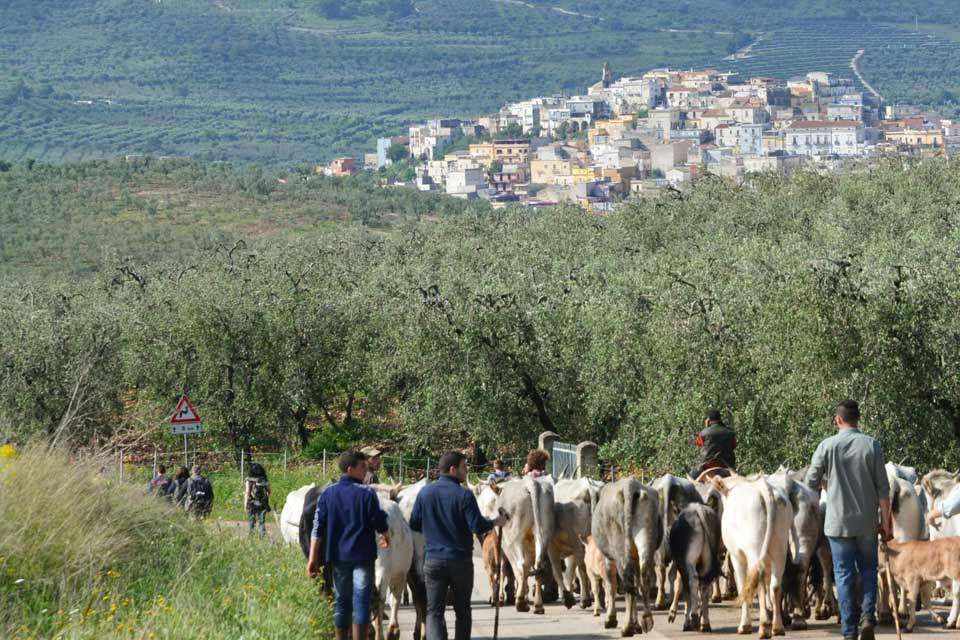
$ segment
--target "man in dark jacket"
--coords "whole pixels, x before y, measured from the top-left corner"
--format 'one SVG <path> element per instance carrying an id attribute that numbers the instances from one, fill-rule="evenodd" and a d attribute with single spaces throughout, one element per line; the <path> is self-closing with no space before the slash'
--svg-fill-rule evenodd
<path id="1" fill-rule="evenodd" d="M 321 534 L 325 542 L 325 559 L 333 566 L 335 601 L 335 640 L 347 640 L 351 630 L 351 610 L 352 612 L 352 640 L 365 640 L 370 622 L 370 603 L 375 577 L 375 563 L 377 556 L 376 532 L 382 533 L 381 546 L 386 547 L 389 543 L 387 515 L 380 507 L 376 493 L 362 484 L 368 471 L 365 453 L 350 449 L 340 456 L 339 466 L 343 474 L 339 482 L 324 490 L 318 498 L 307 569 L 308 574 L 312 577 L 318 576 Z"/>
<path id="2" fill-rule="evenodd" d="M 448 588 L 452 588 L 456 618 L 455 640 L 469 640 L 471 636 L 472 618 L 470 602 L 473 584 L 473 534 L 480 535 L 506 522 L 506 517 L 502 515 L 492 522 L 482 516 L 473 493 L 460 485 L 467 479 L 466 456 L 459 452 L 449 452 L 442 456 L 439 463 L 440 475 L 437 481 L 426 486 L 419 494 L 412 513 L 410 525 L 414 531 L 423 532 L 425 540 L 425 561 L 424 568 L 427 596 L 427 640 L 441 640 L 446 638 L 444 612 Z"/>
<path id="3" fill-rule="evenodd" d="M 704 428 L 698 435 L 696 441 L 701 450 L 701 458 L 699 467 L 694 470 L 693 476 L 697 477 L 706 470 L 712 468 L 725 468 L 732 471 L 736 471 L 736 461 L 735 450 L 737 445 L 735 432 L 732 428 L 724 424 L 721 414 L 717 409 L 710 409 L 705 416 Z"/>

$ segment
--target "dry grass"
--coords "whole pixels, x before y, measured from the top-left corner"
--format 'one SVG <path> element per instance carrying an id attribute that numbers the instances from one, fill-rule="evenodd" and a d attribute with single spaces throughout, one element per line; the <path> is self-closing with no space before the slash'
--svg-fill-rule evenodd
<path id="1" fill-rule="evenodd" d="M 106 637 L 145 638 L 287 638 L 324 637 L 329 628 L 329 605 L 319 600 L 315 587 L 304 575 L 300 553 L 267 541 L 227 538 L 212 528 L 188 521 L 185 515 L 144 492 L 142 487 L 124 484 L 101 473 L 99 460 L 73 461 L 64 453 L 51 453 L 35 445 L 13 460 L 0 461 L 0 636 L 10 638 L 102 638 Z"/>

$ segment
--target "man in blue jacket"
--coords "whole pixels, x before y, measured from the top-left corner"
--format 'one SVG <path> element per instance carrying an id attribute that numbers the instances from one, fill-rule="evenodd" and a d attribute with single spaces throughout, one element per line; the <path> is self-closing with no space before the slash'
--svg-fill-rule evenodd
<path id="1" fill-rule="evenodd" d="M 502 515 L 492 522 L 482 516 L 473 493 L 460 485 L 467 479 L 466 456 L 459 452 L 449 452 L 442 456 L 439 463 L 440 475 L 437 481 L 426 486 L 419 494 L 412 513 L 410 525 L 413 530 L 425 534 L 425 563 L 424 568 L 427 596 L 427 640 L 441 640 L 445 638 L 444 612 L 448 588 L 452 588 L 456 618 L 455 640 L 469 640 L 471 636 L 472 618 L 470 602 L 473 584 L 473 534 L 482 534 L 506 522 L 506 516 Z"/>
<path id="2" fill-rule="evenodd" d="M 324 490 L 318 498 L 307 569 L 309 577 L 317 577 L 319 569 L 318 562 L 321 536 L 325 543 L 325 558 L 333 567 L 335 602 L 335 640 L 347 640 L 351 630 L 351 609 L 353 619 L 352 640 L 366 640 L 370 619 L 370 602 L 375 576 L 375 563 L 377 556 L 376 531 L 382 534 L 381 546 L 386 547 L 389 543 L 387 514 L 381 510 L 376 494 L 362 483 L 368 471 L 366 455 L 356 450 L 348 450 L 339 457 L 339 467 L 343 474 L 339 482 Z"/>

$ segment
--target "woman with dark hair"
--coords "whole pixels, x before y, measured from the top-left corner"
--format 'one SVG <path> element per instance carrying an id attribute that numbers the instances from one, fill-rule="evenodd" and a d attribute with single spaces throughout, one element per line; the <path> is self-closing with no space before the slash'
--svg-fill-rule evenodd
<path id="1" fill-rule="evenodd" d="M 181 466 L 170 483 L 169 483 L 166 496 L 170 500 L 177 506 L 183 506 L 186 498 L 186 488 L 189 477 L 189 471 L 185 466 Z"/>
<path id="2" fill-rule="evenodd" d="M 260 536 L 264 536 L 266 532 L 266 514 L 271 510 L 269 505 L 270 485 L 265 469 L 258 463 L 252 463 L 250 473 L 245 482 L 244 503 L 244 509 L 248 515 L 249 529 L 251 535 L 258 527 Z"/>
<path id="3" fill-rule="evenodd" d="M 548 452 L 542 449 L 533 449 L 528 454 L 525 469 L 527 475 L 536 478 L 547 475 L 546 468 L 547 463 L 550 457 Z"/>

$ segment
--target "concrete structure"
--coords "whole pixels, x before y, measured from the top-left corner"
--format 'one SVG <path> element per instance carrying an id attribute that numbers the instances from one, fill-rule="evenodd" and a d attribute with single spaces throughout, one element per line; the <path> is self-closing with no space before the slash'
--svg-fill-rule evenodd
<path id="1" fill-rule="evenodd" d="M 862 146 L 865 141 L 865 131 L 861 123 L 852 121 L 796 121 L 786 130 L 785 150 L 790 153 L 807 156 L 823 156 L 828 155 L 851 156 L 857 155 L 862 152 Z"/>
<path id="2" fill-rule="evenodd" d="M 447 174 L 446 183 L 446 194 L 453 195 L 459 197 L 476 197 L 478 190 L 484 186 L 484 172 L 482 168 L 470 168 L 451 171 Z"/>

